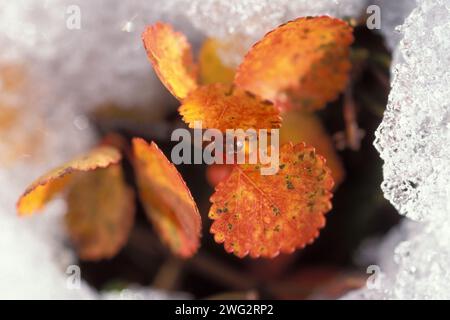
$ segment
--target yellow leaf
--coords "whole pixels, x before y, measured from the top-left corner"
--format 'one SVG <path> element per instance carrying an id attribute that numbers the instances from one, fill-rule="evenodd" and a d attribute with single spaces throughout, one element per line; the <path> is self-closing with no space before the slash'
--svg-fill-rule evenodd
<path id="1" fill-rule="evenodd" d="M 323 156 L 326 160 L 327 166 L 330 168 L 336 187 L 345 179 L 345 170 L 341 160 L 335 149 L 332 139 L 326 131 L 318 117 L 312 113 L 292 110 L 283 114 L 283 125 L 280 131 L 280 143 L 281 145 L 290 141 L 294 143 L 304 142 L 309 145 L 314 146 L 317 152 Z"/>
<path id="2" fill-rule="evenodd" d="M 74 180 L 70 187 L 67 198 L 68 210 L 65 220 L 70 237 L 77 250 L 79 257 L 84 260 L 96 260 L 114 257 L 126 243 L 134 221 L 134 193 L 125 183 L 121 166 L 117 163 L 104 169 L 100 169 L 90 172 L 82 172 Z"/>
<path id="3" fill-rule="evenodd" d="M 215 39 L 210 38 L 204 41 L 199 54 L 199 60 L 200 78 L 202 84 L 220 83 L 231 84 L 233 81 L 234 75 L 235 73 L 233 68 L 228 67 L 224 65 L 218 54 L 219 44 Z"/>
<path id="4" fill-rule="evenodd" d="M 112 164 L 118 163 L 121 159 L 120 153 L 114 148 L 106 146 L 102 146 L 94 149 L 86 155 L 75 159 L 53 170 L 42 176 L 30 185 L 19 199 L 17 204 L 17 208 L 19 215 L 29 215 L 38 210 L 39 210 L 59 192 L 63 189 L 75 174 L 81 172 L 94 170 L 100 168 L 105 168 Z"/>
<path id="5" fill-rule="evenodd" d="M 155 71 L 162 82 L 173 95 L 179 99 L 185 98 L 188 93 L 196 89 L 197 85 L 197 67 L 193 61 L 192 50 L 188 41 L 183 34 L 174 31 L 170 25 L 162 23 L 156 23 L 146 29 L 142 35 L 143 42 L 149 59 L 153 65 Z"/>
<path id="6" fill-rule="evenodd" d="M 136 178 L 138 185 L 139 196 L 149 219 L 154 225 L 163 242 L 169 246 L 173 253 L 184 258 L 192 256 L 198 249 L 200 244 L 201 228 L 201 218 L 195 203 L 186 184 L 177 170 L 174 166 L 164 155 L 155 143 L 148 144 L 142 138 L 133 138 L 134 165 Z"/>

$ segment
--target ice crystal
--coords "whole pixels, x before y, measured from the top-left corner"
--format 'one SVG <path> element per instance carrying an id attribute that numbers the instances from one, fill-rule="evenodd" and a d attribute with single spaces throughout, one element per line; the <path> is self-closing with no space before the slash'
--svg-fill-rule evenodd
<path id="1" fill-rule="evenodd" d="M 394 236 L 387 236 L 386 244 L 396 242 L 402 233 L 402 240 L 391 254 L 384 245 L 380 248 L 378 261 L 384 276 L 378 288 L 363 289 L 347 296 L 347 298 L 426 299 L 450 299 L 450 292 L 447 285 L 450 280 L 449 263 L 450 224 L 449 220 L 450 208 L 450 166 L 450 99 L 450 5 L 450 0 L 419 0 L 417 8 L 413 10 L 400 29 L 403 34 L 399 47 L 401 57 L 393 67 L 394 78 L 387 108 L 382 122 L 376 133 L 375 145 L 384 161 L 384 180 L 382 187 L 386 198 L 408 219 L 404 222 L 409 228 L 400 227 L 393 232 Z M 420 222 L 412 225 L 410 219 Z"/>
<path id="2" fill-rule="evenodd" d="M 427 220 L 432 222 L 444 218 L 449 198 L 448 189 L 450 174 L 449 160 L 450 154 L 448 147 L 450 140 L 449 130 L 450 112 L 450 71 L 448 67 L 450 60 L 450 11 L 450 1 L 422 1 L 407 19 L 401 28 L 405 34 L 399 46 L 404 61 L 394 65 L 394 77 L 387 107 L 383 121 L 377 131 L 375 144 L 385 162 L 384 168 L 384 181 L 382 187 L 386 196 L 400 212 L 415 220 Z"/>
<path id="3" fill-rule="evenodd" d="M 373 2 L 381 8 L 381 27 L 379 31 L 381 32 L 385 39 L 386 44 L 390 50 L 395 50 L 401 38 L 401 35 L 399 29 L 397 28 L 403 24 L 405 19 L 416 6 L 416 0 L 378 0 Z"/>

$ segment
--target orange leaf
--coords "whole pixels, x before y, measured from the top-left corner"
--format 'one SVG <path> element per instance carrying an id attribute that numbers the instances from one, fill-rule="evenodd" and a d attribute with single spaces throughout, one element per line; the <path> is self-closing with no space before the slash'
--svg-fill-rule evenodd
<path id="1" fill-rule="evenodd" d="M 316 151 L 323 156 L 327 161 L 327 165 L 330 169 L 335 183 L 335 188 L 345 179 L 345 170 L 341 160 L 335 149 L 332 139 L 323 126 L 319 118 L 313 113 L 292 110 L 283 114 L 283 125 L 280 131 L 280 143 L 281 145 L 290 141 L 294 143 L 302 142 L 315 147 Z"/>
<path id="2" fill-rule="evenodd" d="M 200 244 L 201 218 L 195 203 L 186 184 L 177 170 L 164 155 L 155 143 L 147 144 L 142 138 L 134 138 L 132 143 L 133 145 L 135 174 L 137 180 L 140 198 L 149 219 L 155 226 L 157 231 L 161 238 L 170 248 L 174 253 L 182 257 L 191 257 L 198 249 Z"/>
<path id="3" fill-rule="evenodd" d="M 333 186 L 333 180 L 323 158 L 315 153 L 314 148 L 306 147 L 304 143 L 294 145 L 290 143 L 282 146 L 280 150 L 280 169 L 276 175 L 261 175 L 259 165 L 239 165 L 235 166 L 229 178 L 217 186 L 216 191 L 211 198 L 212 206 L 208 216 L 215 221 L 210 228 L 216 242 L 223 243 L 227 252 L 233 253 L 240 258 L 250 254 L 252 258 L 263 257 L 273 258 L 281 252 L 291 253 L 297 248 L 302 248 L 307 244 L 312 243 L 325 223 L 324 214 L 331 209 L 331 190 Z"/>
<path id="4" fill-rule="evenodd" d="M 94 149 L 86 155 L 75 159 L 53 170 L 42 176 L 30 185 L 19 199 L 17 204 L 17 208 L 19 215 L 30 215 L 35 211 L 39 210 L 59 192 L 64 188 L 71 179 L 75 173 L 94 170 L 100 168 L 105 168 L 112 164 L 117 163 L 121 160 L 121 154 L 114 148 L 106 146 L 102 146 Z"/>
<path id="5" fill-rule="evenodd" d="M 126 243 L 134 221 L 134 193 L 125 183 L 121 165 L 116 164 L 104 169 L 81 173 L 74 179 L 67 196 L 68 210 L 65 220 L 69 234 L 77 249 L 80 258 L 86 260 L 95 260 L 114 257 Z"/>
<path id="6" fill-rule="evenodd" d="M 262 40 L 255 44 L 246 55 L 236 74 L 235 83 L 241 87 L 279 104 L 285 109 L 292 105 L 302 109 L 315 110 L 323 107 L 328 102 L 334 100 L 345 87 L 347 82 L 351 65 L 349 59 L 349 47 L 353 40 L 352 28 L 344 21 L 326 16 L 320 17 L 303 17 L 282 25 L 265 35 Z"/>
<path id="7" fill-rule="evenodd" d="M 27 73 L 25 69 L 22 65 L 10 64 L 4 65 L 3 63 L 0 67 L 0 78 L 1 88 L 3 92 L 18 93 L 22 90 L 26 82 L 27 78 Z"/>
<path id="8" fill-rule="evenodd" d="M 161 23 L 156 23 L 145 30 L 142 37 L 148 57 L 153 65 L 155 71 L 160 79 L 171 93 L 179 99 L 185 98 L 188 93 L 196 89 L 197 85 L 197 68 L 193 60 L 192 51 L 191 47 L 185 36 L 181 33 L 174 31 L 170 25 Z"/>
<path id="9" fill-rule="evenodd" d="M 3 133 L 6 131 L 8 131 L 14 127 L 17 123 L 21 115 L 21 110 L 17 108 L 11 108 L 3 105 L 2 101 L 0 101 L 0 132 Z"/>
<path id="10" fill-rule="evenodd" d="M 221 83 L 231 84 L 233 81 L 235 72 L 233 68 L 228 67 L 224 65 L 218 54 L 218 49 L 220 45 L 217 40 L 211 38 L 204 41 L 199 54 L 199 60 L 200 78 L 202 84 Z"/>
<path id="11" fill-rule="evenodd" d="M 30 81 L 27 70 L 24 65 L 12 64 L 4 64 L 0 63 L 0 135 L 2 138 L 0 142 L 0 166 L 6 167 L 14 164 L 17 160 L 25 155 L 31 160 L 37 155 L 44 137 L 45 128 L 42 119 L 32 110 L 34 101 L 32 98 Z"/>
<path id="12" fill-rule="evenodd" d="M 251 93 L 231 85 L 217 83 L 199 87 L 199 88 L 188 95 L 179 109 L 184 121 L 189 124 L 189 127 L 194 128 L 194 121 L 201 121 L 203 128 L 214 128 L 223 131 L 238 128 L 245 130 L 250 128 L 257 129 L 267 129 L 280 127 L 281 118 L 278 111 L 270 101 L 263 100 Z"/>

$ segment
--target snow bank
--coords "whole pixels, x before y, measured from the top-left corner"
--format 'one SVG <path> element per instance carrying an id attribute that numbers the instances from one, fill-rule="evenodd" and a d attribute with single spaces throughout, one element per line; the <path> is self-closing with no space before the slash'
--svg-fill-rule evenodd
<path id="1" fill-rule="evenodd" d="M 384 161 L 384 180 L 382 188 L 386 198 L 408 219 L 405 223 L 409 228 L 399 227 L 385 242 L 391 243 L 400 237 L 404 240 L 398 244 L 392 254 L 382 246 L 378 254 L 383 276 L 379 286 L 371 289 L 363 289 L 347 296 L 346 298 L 427 299 L 450 299 L 449 280 L 450 244 L 450 102 L 450 0 L 419 0 L 417 8 L 413 10 L 400 29 L 403 35 L 398 51 L 401 56 L 393 66 L 393 80 L 387 108 L 383 120 L 376 133 L 375 145 Z M 409 219 L 419 222 L 413 223 Z"/>

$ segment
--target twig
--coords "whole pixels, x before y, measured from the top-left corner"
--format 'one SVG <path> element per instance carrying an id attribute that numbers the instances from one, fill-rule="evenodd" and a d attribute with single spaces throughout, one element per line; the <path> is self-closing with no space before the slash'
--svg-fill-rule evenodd
<path id="1" fill-rule="evenodd" d="M 183 270 L 183 263 L 178 259 L 174 257 L 169 257 L 160 267 L 153 281 L 152 286 L 153 287 L 161 289 L 170 291 L 176 289 L 176 286 L 181 275 Z"/>
<path id="2" fill-rule="evenodd" d="M 187 261 L 187 266 L 191 268 L 191 270 L 208 277 L 230 288 L 237 290 L 249 290 L 254 289 L 257 285 L 257 281 L 251 276 L 247 274 L 243 274 L 236 270 L 226 265 L 222 262 L 220 262 L 211 257 L 204 254 L 198 254 L 191 259 Z"/>
<path id="3" fill-rule="evenodd" d="M 358 151 L 360 149 L 361 141 L 364 135 L 364 131 L 358 127 L 358 124 L 356 118 L 356 111 L 354 99 L 353 100 L 351 85 L 347 87 L 344 96 L 343 115 L 346 127 L 345 132 L 346 143 L 346 147 L 354 151 Z"/>
<path id="4" fill-rule="evenodd" d="M 233 290 L 250 290 L 256 287 L 258 282 L 251 276 L 244 274 L 209 255 L 202 253 L 198 253 L 191 258 L 184 261 L 176 260 L 177 262 L 169 261 L 176 258 L 168 258 L 167 263 L 169 264 L 173 263 L 175 270 L 180 273 L 177 276 L 181 277 L 183 271 L 187 269 L 200 275 L 211 279 Z M 168 249 L 164 248 L 154 234 L 141 227 L 135 227 L 130 238 L 128 245 L 139 252 L 143 259 L 153 258 L 168 253 Z M 160 269 L 160 273 L 155 278 L 154 283 L 161 281 L 162 285 L 169 285 L 170 281 L 165 278 L 164 272 Z M 174 264 L 179 263 L 178 267 Z M 175 269 L 179 267 L 180 270 Z"/>

